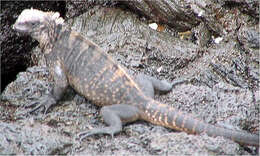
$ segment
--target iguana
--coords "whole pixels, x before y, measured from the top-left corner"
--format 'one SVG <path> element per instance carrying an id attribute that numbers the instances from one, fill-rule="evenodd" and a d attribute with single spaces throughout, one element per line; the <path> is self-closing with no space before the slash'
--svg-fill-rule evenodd
<path id="1" fill-rule="evenodd" d="M 139 120 L 143 120 L 173 129 L 186 132 L 190 134 L 198 134 L 205 133 L 212 137 L 221 136 L 231 139 L 241 144 L 255 146 L 259 147 L 259 136 L 255 134 L 251 134 L 246 132 L 230 130 L 205 123 L 172 107 L 153 100 L 154 90 L 157 90 L 166 92 L 171 90 L 173 85 L 165 81 L 161 81 L 152 77 L 143 75 L 137 77 L 137 79 L 133 79 L 130 75 L 96 44 L 76 32 L 65 26 L 64 21 L 58 13 L 50 12 L 45 12 L 34 9 L 26 9 L 20 14 L 13 27 L 14 30 L 26 34 L 39 41 L 52 77 L 54 81 L 54 87 L 51 93 L 42 97 L 37 104 L 32 104 L 34 108 L 30 111 L 32 112 L 38 109 L 43 109 L 45 114 L 51 105 L 55 105 L 61 98 L 67 87 L 71 86 L 75 91 L 99 106 L 103 106 L 101 109 L 101 114 L 108 127 L 94 129 L 78 134 L 81 139 L 94 134 L 109 134 L 112 136 L 122 130 L 122 124 Z"/>

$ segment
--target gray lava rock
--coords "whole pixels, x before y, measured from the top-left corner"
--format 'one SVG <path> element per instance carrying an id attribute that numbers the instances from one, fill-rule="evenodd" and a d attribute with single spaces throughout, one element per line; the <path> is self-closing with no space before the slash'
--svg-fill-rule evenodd
<path id="1" fill-rule="evenodd" d="M 241 48 L 239 42 L 228 34 L 220 44 L 213 44 L 203 48 L 186 40 L 179 39 L 166 32 L 157 31 L 150 28 L 146 23 L 139 20 L 137 16 L 129 12 L 114 8 L 95 7 L 78 17 L 68 20 L 67 24 L 95 42 L 132 74 L 140 73 L 140 72 L 170 81 L 178 79 L 187 79 L 186 83 L 176 85 L 173 91 L 165 95 L 156 96 L 156 100 L 175 107 L 213 124 L 224 126 L 233 129 L 241 129 L 257 133 L 259 129 L 259 67 L 259 61 L 256 53 L 249 53 Z M 166 154 L 202 154 L 206 155 L 241 154 L 254 154 L 255 147 L 249 148 L 250 153 L 232 141 L 220 137 L 212 138 L 205 135 L 189 135 L 185 133 L 178 133 L 168 129 L 141 121 L 124 126 L 124 130 L 114 137 L 100 135 L 87 138 L 81 142 L 77 138 L 77 134 L 84 130 L 105 126 L 99 116 L 99 109 L 81 96 L 75 95 L 73 91 L 68 91 L 63 100 L 45 116 L 38 112 L 29 119 L 25 118 L 19 118 L 20 113 L 6 112 L 4 119 L 10 123 L 3 123 L 0 132 L 1 140 L 6 140 L 1 145 L 2 153 L 12 154 L 21 151 L 25 154 L 80 154 L 101 155 Z M 0 110 L 7 110 L 11 105 L 16 112 L 27 110 L 23 107 L 34 101 L 30 97 L 40 97 L 50 90 L 52 83 L 48 76 L 48 71 L 42 67 L 32 67 L 17 76 L 16 80 L 9 85 L 1 95 L 5 105 L 0 105 Z M 11 123 L 14 130 L 18 127 L 19 133 L 8 130 Z M 21 136 L 27 136 L 24 142 L 15 140 Z M 17 146 L 16 142 L 23 143 L 23 146 Z M 5 142 L 11 138 L 12 142 Z M 251 49 L 252 45 L 247 47 Z"/>
<path id="2" fill-rule="evenodd" d="M 67 154 L 68 150 L 73 144 L 69 138 L 65 136 L 61 136 L 60 134 L 56 133 L 54 129 L 46 125 L 34 122 L 33 123 L 28 119 L 23 121 L 19 124 L 8 123 L 0 122 L 0 154 L 3 155 L 21 154 L 28 155 L 40 155 L 63 154 Z"/>

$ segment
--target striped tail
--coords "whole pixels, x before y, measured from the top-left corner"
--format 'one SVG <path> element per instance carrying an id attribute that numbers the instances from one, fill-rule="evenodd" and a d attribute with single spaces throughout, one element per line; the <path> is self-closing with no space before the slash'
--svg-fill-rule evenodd
<path id="1" fill-rule="evenodd" d="M 144 113 L 141 117 L 142 119 L 152 123 L 173 129 L 186 132 L 190 134 L 198 134 L 205 133 L 212 137 L 221 136 L 227 138 L 244 145 L 247 145 L 259 147 L 259 135 L 247 133 L 247 132 L 232 130 L 208 124 L 199 120 L 176 109 L 167 105 L 160 103 L 154 100 L 149 100 L 149 104 L 148 102 L 143 109 Z"/>

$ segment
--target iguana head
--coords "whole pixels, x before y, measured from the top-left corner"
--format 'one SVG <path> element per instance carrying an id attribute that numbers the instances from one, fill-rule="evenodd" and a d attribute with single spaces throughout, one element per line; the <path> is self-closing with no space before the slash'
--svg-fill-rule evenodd
<path id="1" fill-rule="evenodd" d="M 57 11 L 56 13 L 52 12 L 45 12 L 35 9 L 25 9 L 21 13 L 13 26 L 13 29 L 19 32 L 24 34 L 29 35 L 40 42 L 40 44 L 46 45 L 47 43 L 51 43 L 51 41 L 57 37 L 56 30 L 58 26 L 63 24 L 64 20 L 61 18 L 59 13 Z"/>

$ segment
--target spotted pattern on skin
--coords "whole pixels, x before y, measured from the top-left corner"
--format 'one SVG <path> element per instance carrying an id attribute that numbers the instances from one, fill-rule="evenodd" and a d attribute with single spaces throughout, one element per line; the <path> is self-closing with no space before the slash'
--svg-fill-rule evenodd
<path id="1" fill-rule="evenodd" d="M 157 121 L 156 116 L 158 114 L 159 110 L 155 110 L 152 116 L 152 118 L 156 121 Z"/>
<path id="2" fill-rule="evenodd" d="M 178 111 L 176 119 L 179 117 L 184 116 L 183 113 L 184 112 Z M 177 125 L 177 129 L 178 128 L 181 130 L 183 130 L 181 126 L 182 125 Z"/>
<path id="3" fill-rule="evenodd" d="M 112 67 L 110 63 L 109 64 L 108 62 L 109 66 L 104 66 L 95 76 L 91 81 L 90 84 L 92 84 L 91 88 L 94 90 L 96 89 L 96 86 L 95 86 L 99 81 L 100 83 L 100 78 L 102 74 L 104 74 L 105 71 L 111 69 L 111 67 Z"/>
<path id="4" fill-rule="evenodd" d="M 198 124 L 199 120 L 195 120 L 194 124 L 191 131 L 193 134 L 196 134 L 196 128 Z"/>
<path id="5" fill-rule="evenodd" d="M 158 116 L 158 120 L 159 124 L 164 124 L 168 125 L 167 118 L 168 118 L 167 113 L 168 115 L 168 110 L 163 108 L 167 108 L 167 105 L 165 104 L 163 104 L 157 101 L 154 101 L 157 107 L 158 107 L 158 111 L 154 114 L 154 117 L 156 117 L 157 113 L 160 112 Z M 166 110 L 164 112 L 159 110 Z M 164 122 L 162 119 L 164 116 Z"/>
<path id="6" fill-rule="evenodd" d="M 170 109 L 166 110 L 164 116 L 164 123 L 167 125 L 169 125 L 168 121 L 169 119 L 168 120 L 169 116 L 168 115 L 173 109 L 171 106 Z"/>
<path id="7" fill-rule="evenodd" d="M 86 64 L 86 62 L 82 62 L 82 65 L 86 67 L 86 66 L 96 64 L 94 63 L 98 61 L 96 60 L 99 60 L 102 55 L 102 53 L 96 52 L 98 53 L 94 53 L 93 57 L 91 59 L 90 58 Z M 91 47 L 90 45 L 89 48 Z"/>
<path id="8" fill-rule="evenodd" d="M 103 68 L 99 72 L 93 81 L 94 84 L 92 85 L 91 90 L 95 90 L 96 91 L 100 94 L 99 95 L 95 97 L 92 97 L 91 95 L 90 99 L 92 99 L 95 103 L 96 104 L 101 106 L 102 105 L 117 104 L 121 104 L 120 99 L 118 99 L 117 94 L 120 90 L 120 88 L 117 88 L 111 92 L 111 97 L 106 96 L 104 95 L 108 93 L 109 87 L 107 83 L 103 84 L 105 81 L 99 80 L 104 78 L 108 75 L 105 74 L 108 73 L 108 74 L 112 71 L 109 71 L 113 68 L 112 64 L 111 63 L 107 63 L 107 64 L 111 64 L 110 66 L 107 66 Z M 94 81 L 97 79 L 97 82 Z M 99 91 L 96 90 L 101 90 Z M 124 87 L 123 85 L 122 87 Z"/>
<path id="9" fill-rule="evenodd" d="M 124 101 L 125 103 L 126 98 L 130 93 L 130 89 L 128 88 L 126 88 L 126 91 L 125 91 L 120 99 L 120 101 Z M 132 101 L 127 100 L 129 101 L 127 102 L 132 104 Z M 125 86 L 120 86 L 123 87 Z"/>
<path id="10" fill-rule="evenodd" d="M 157 123 L 157 118 L 154 117 L 156 116 L 152 116 L 152 120 L 155 122 L 152 123 Z M 156 112 L 154 111 L 152 114 L 154 114 Z"/>
<path id="11" fill-rule="evenodd" d="M 136 88 L 135 85 L 136 85 L 134 81 L 127 75 L 125 75 L 125 71 L 117 65 L 113 65 L 112 69 L 111 69 L 114 73 L 112 78 L 110 80 L 111 83 L 115 83 L 117 81 L 121 81 L 123 85 L 121 85 L 114 89 L 112 93 L 112 99 L 113 103 L 117 104 L 124 103 L 129 103 L 132 101 L 128 101 L 132 98 L 127 98 L 128 95 L 132 95 L 130 93 L 130 89 L 137 89 L 138 92 L 139 88 Z M 122 95 L 119 95 L 117 94 L 121 92 Z M 136 103 L 130 103 L 133 105 Z M 140 94 L 143 92 L 139 92 Z"/>
<path id="12" fill-rule="evenodd" d="M 112 83 L 119 78 L 122 78 L 125 74 L 122 70 L 118 69 L 117 69 L 114 74 L 112 78 L 110 79 L 111 83 Z"/>
<path id="13" fill-rule="evenodd" d="M 149 113 L 149 117 L 150 117 L 153 122 L 154 120 L 154 119 L 152 115 L 154 114 L 154 110 L 150 109 Z"/>
<path id="14" fill-rule="evenodd" d="M 160 119 L 161 123 L 165 125 L 169 125 L 168 121 L 167 120 L 169 111 L 170 110 L 166 108 L 165 110 L 164 108 L 164 112 L 161 113 Z"/>
<path id="15" fill-rule="evenodd" d="M 178 113 L 174 113 L 173 119 L 172 120 L 172 124 L 175 129 L 176 126 L 176 119 L 178 115 Z"/>
<path id="16" fill-rule="evenodd" d="M 84 91 L 84 95 L 85 95 L 89 98 L 90 95 L 88 89 L 89 91 L 89 84 L 87 83 L 85 83 L 84 88 L 83 86 Z M 88 79 L 84 78 L 84 82 L 88 82 L 87 81 L 87 80 Z"/>
<path id="17" fill-rule="evenodd" d="M 150 102 L 149 101 L 146 105 L 146 106 L 145 110 L 146 108 L 145 112 L 148 113 L 150 112 L 148 111 L 151 107 L 152 103 Z"/>
<path id="18" fill-rule="evenodd" d="M 147 108 L 145 111 L 145 113 L 149 118 L 150 116 L 150 110 L 149 112 Z"/>
<path id="19" fill-rule="evenodd" d="M 186 115 L 184 115 L 183 118 L 181 128 L 185 129 L 185 124 L 188 116 Z"/>
<path id="20" fill-rule="evenodd" d="M 121 71 L 121 73 L 122 71 L 125 77 L 126 77 L 128 81 L 125 81 L 125 85 L 126 85 L 136 88 L 140 95 L 141 94 L 143 93 L 141 89 L 139 87 L 133 80 L 126 72 L 121 66 L 118 66 L 118 67 Z"/>
<path id="21" fill-rule="evenodd" d="M 166 111 L 164 115 L 164 123 L 167 125 L 169 125 L 168 118 L 168 113 L 169 115 L 171 108 L 172 110 L 172 107 Z"/>
<path id="22" fill-rule="evenodd" d="M 81 94 L 85 94 L 83 92 L 83 88 L 77 85 L 72 85 L 75 84 L 80 84 L 80 80 L 76 77 L 69 74 L 67 74 L 67 78 L 68 78 L 70 85 L 71 83 L 72 88 L 73 88 L 79 92 Z"/>
<path id="23" fill-rule="evenodd" d="M 127 103 L 125 102 L 133 104 L 131 103 L 133 102 L 125 98 L 129 95 L 130 95 L 130 89 L 122 85 L 121 84 L 120 88 L 115 89 L 118 90 L 117 92 L 121 90 L 121 92 L 124 88 L 125 92 L 124 90 L 122 94 L 124 95 L 120 95 L 122 96 L 118 98 L 118 104 L 123 103 Z"/>
<path id="24" fill-rule="evenodd" d="M 138 89 L 136 86 L 138 85 L 133 81 L 131 80 L 133 79 L 126 79 L 125 81 L 125 85 L 132 87 L 137 88 L 139 92 L 141 93 L 142 92 L 139 88 L 138 86 Z"/>
<path id="25" fill-rule="evenodd" d="M 158 122 L 162 124 L 163 123 L 162 120 L 162 113 L 159 113 L 159 115 Z"/>

